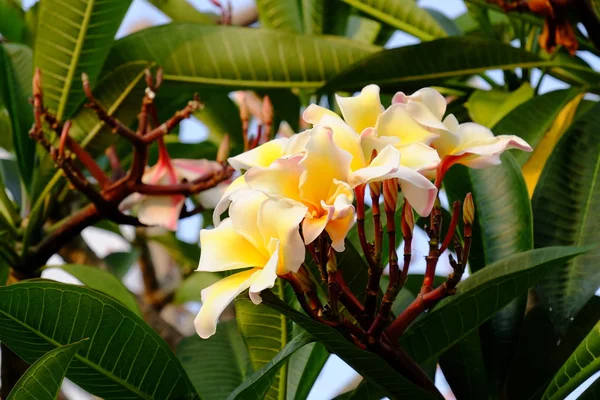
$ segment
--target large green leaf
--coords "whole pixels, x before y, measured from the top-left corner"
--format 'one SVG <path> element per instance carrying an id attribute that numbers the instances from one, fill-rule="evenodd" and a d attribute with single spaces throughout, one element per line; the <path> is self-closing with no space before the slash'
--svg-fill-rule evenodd
<path id="1" fill-rule="evenodd" d="M 295 33 L 303 34 L 302 17 L 299 1 L 295 0 L 257 0 L 256 5 L 258 10 L 259 18 L 262 27 Z"/>
<path id="2" fill-rule="evenodd" d="M 288 317 L 308 332 L 316 340 L 322 343 L 328 350 L 341 358 L 366 379 L 371 381 L 393 398 L 406 398 L 425 399 L 436 398 L 430 393 L 413 384 L 397 372 L 388 364 L 376 355 L 370 352 L 360 349 L 344 337 L 342 333 L 333 328 L 317 322 L 305 315 L 288 307 L 272 293 L 263 291 L 261 295 L 265 304 Z"/>
<path id="3" fill-rule="evenodd" d="M 115 35 L 132 0 L 109 0 L 103 1 L 85 0 L 46 0 L 41 2 L 38 28 L 37 28 L 34 58 L 34 65 L 43 71 L 43 84 L 45 99 L 45 106 L 54 111 L 59 121 L 71 115 L 85 97 L 81 83 L 82 72 L 87 74 L 93 87 L 107 55 L 114 41 Z"/>
<path id="4" fill-rule="evenodd" d="M 597 245 L 600 241 L 600 220 L 594 216 L 600 211 L 600 138 L 597 133 L 600 128 L 600 103 L 577 120 L 563 136 L 548 160 L 536 187 L 532 202 L 534 214 L 534 242 L 536 248 L 557 245 L 571 245 L 580 246 L 590 244 Z M 600 285 L 600 248 L 596 248 L 584 255 L 568 261 L 542 281 L 537 288 L 542 302 L 545 306 L 558 332 L 564 332 L 581 307 L 592 297 Z"/>
<path id="5" fill-rule="evenodd" d="M 324 29 L 325 13 L 328 6 L 331 7 L 332 3 L 338 0 L 301 0 L 300 2 L 302 14 L 304 33 L 307 35 L 318 35 L 323 33 Z"/>
<path id="6" fill-rule="evenodd" d="M 105 66 L 105 71 L 109 71 L 121 64 L 135 60 L 152 60 L 164 68 L 165 81 L 176 81 L 191 84 L 238 88 L 318 88 L 328 79 L 352 63 L 373 52 L 378 51 L 378 47 L 335 37 L 312 37 L 277 31 L 227 26 L 207 26 L 174 23 L 144 30 L 117 41 L 112 49 Z"/>
<path id="7" fill-rule="evenodd" d="M 259 370 L 254 373 L 226 398 L 230 400 L 238 399 L 243 400 L 251 398 L 254 399 L 263 399 L 268 398 L 268 392 L 275 376 L 285 361 L 297 351 L 307 344 L 313 341 L 309 334 L 302 332 L 287 343 L 283 349 L 279 352 L 266 364 Z M 280 398 L 285 398 L 285 392 Z"/>
<path id="8" fill-rule="evenodd" d="M 497 41 L 468 37 L 450 37 L 403 47 L 382 51 L 353 64 L 328 82 L 323 90 L 357 90 L 370 83 L 378 84 L 385 90 L 415 90 L 421 87 L 442 84 L 447 79 L 472 75 L 495 69 L 511 70 L 515 68 L 528 68 L 558 65 L 568 69 L 579 70 L 588 70 L 590 69 L 567 61 L 543 60 L 533 54 Z M 600 84 L 600 74 L 592 72 L 594 79 L 589 84 Z"/>
<path id="9" fill-rule="evenodd" d="M 122 282 L 109 272 L 101 270 L 97 267 L 84 265 L 72 264 L 67 264 L 57 267 L 72 275 L 80 281 L 86 286 L 108 295 L 119 301 L 136 314 L 141 317 L 141 313 L 134 295 L 126 288 Z"/>
<path id="10" fill-rule="evenodd" d="M 487 90 L 474 90 L 465 106 L 468 110 L 472 121 L 491 128 L 506 115 L 512 110 L 533 97 L 534 91 L 529 83 L 525 83 L 515 91 L 509 92 L 497 89 Z"/>
<path id="11" fill-rule="evenodd" d="M 378 387 L 374 384 L 367 380 L 363 379 L 355 389 L 337 396 L 334 400 L 379 400 L 385 396 L 385 392 L 384 392 Z"/>
<path id="12" fill-rule="evenodd" d="M 0 33 L 5 38 L 12 42 L 22 42 L 26 34 L 25 13 L 20 4 L 14 0 L 0 0 L 0 14 L 2 17 L 0 20 Z"/>
<path id="13" fill-rule="evenodd" d="M 365 1 L 355 0 L 343 0 L 344 2 L 377 19 L 393 27 L 406 32 L 422 40 L 430 40 L 447 36 L 446 32 L 433 16 L 428 12 L 420 7 L 415 0 L 369 0 Z"/>
<path id="14" fill-rule="evenodd" d="M 502 397 L 518 400 L 536 398 L 540 398 L 548 386 L 552 378 L 597 323 L 600 312 L 600 297 L 594 296 L 579 313 L 569 328 L 565 336 L 560 337 L 555 333 L 551 322 L 543 306 L 538 305 L 528 312 L 524 320 L 520 341 L 511 366 Z"/>
<path id="15" fill-rule="evenodd" d="M 56 348 L 89 337 L 75 357 L 67 373 L 67 377 L 94 395 L 108 399 L 139 398 L 149 399 L 162 398 L 194 398 L 195 391 L 180 363 L 160 336 L 131 311 L 116 300 L 89 288 L 47 281 L 29 281 L 0 288 L 0 340 L 27 362 L 32 363 L 46 353 Z"/>
<path id="16" fill-rule="evenodd" d="M 327 349 L 320 343 L 317 342 L 306 345 L 294 353 L 291 357 L 288 363 L 288 376 L 286 400 L 303 400 L 307 398 L 315 382 L 326 362 L 329 356 Z"/>
<path id="17" fill-rule="evenodd" d="M 587 249 L 569 247 L 552 247 L 522 253 L 512 256 L 488 266 L 472 275 L 457 286 L 458 293 L 444 300 L 434 309 L 413 324 L 402 337 L 401 344 L 411 355 L 415 361 L 421 364 L 434 359 L 477 328 L 501 309 L 532 286 L 546 273 L 557 267 L 566 260 L 581 253 Z"/>
<path id="18" fill-rule="evenodd" d="M 516 135 L 524 139 L 535 149 L 549 129 L 560 112 L 567 104 L 571 100 L 581 91 L 575 87 L 570 89 L 558 90 L 546 93 L 542 95 L 534 97 L 515 108 L 498 122 L 493 129 L 496 135 L 510 134 Z M 530 152 L 516 151 L 513 154 L 518 163 L 522 166 L 531 156 Z"/>
<path id="19" fill-rule="evenodd" d="M 215 24 L 218 20 L 218 16 L 208 13 L 201 12 L 197 9 L 187 0 L 147 0 L 153 5 L 174 21 L 179 22 L 189 22 L 201 24 Z"/>
<path id="20" fill-rule="evenodd" d="M 12 44 L 0 45 L 0 97 L 10 116 L 12 133 L 12 141 L 15 151 L 20 174 L 26 188 L 30 185 L 34 169 L 35 151 L 35 142 L 27 135 L 33 124 L 32 106 L 28 103 L 28 98 L 31 94 L 31 78 L 32 74 L 31 51 L 27 46 Z"/>
<path id="21" fill-rule="evenodd" d="M 79 342 L 59 347 L 49 352 L 43 356 L 32 365 L 19 380 L 10 393 L 7 400 L 55 400 L 58 396 L 61 384 L 69 367 L 73 358 L 84 341 Z"/>
<path id="22" fill-rule="evenodd" d="M 560 369 L 552 380 L 542 398 L 544 400 L 559 400 L 563 399 L 591 376 L 600 370 L 600 322 L 598 322 L 565 363 Z"/>
<path id="23" fill-rule="evenodd" d="M 206 400 L 221 400 L 225 398 L 244 381 L 248 365 L 248 354 L 234 320 L 218 323 L 216 334 L 207 339 L 203 339 L 196 335 L 183 339 L 177 349 L 177 355 L 200 396 Z"/>
<path id="24" fill-rule="evenodd" d="M 237 323 L 248 349 L 250 360 L 253 370 L 257 371 L 269 363 L 292 339 L 292 330 L 291 321 L 280 313 L 262 304 L 255 305 L 247 297 L 239 296 L 235 301 Z M 265 395 L 265 399 L 283 400 L 286 394 L 287 380 L 287 366 L 277 370 L 268 391 Z M 293 296 L 289 287 L 285 285 L 283 281 L 278 280 L 274 289 L 281 298 L 288 302 Z"/>

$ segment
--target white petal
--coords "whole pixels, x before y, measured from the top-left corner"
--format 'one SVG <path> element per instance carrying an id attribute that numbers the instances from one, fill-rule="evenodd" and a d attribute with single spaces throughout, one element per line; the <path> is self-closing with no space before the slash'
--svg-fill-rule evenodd
<path id="1" fill-rule="evenodd" d="M 232 182 L 223 193 L 222 197 L 217 204 L 214 209 L 213 214 L 213 224 L 215 227 L 218 226 L 221 220 L 221 215 L 226 211 L 230 204 L 234 199 L 247 193 L 251 191 L 245 180 L 245 175 L 241 175 Z"/>
<path id="2" fill-rule="evenodd" d="M 414 143 L 409 145 L 399 146 L 397 148 L 401 155 L 400 164 L 420 172 L 436 169 L 441 160 L 436 150 L 422 143 Z"/>
<path id="3" fill-rule="evenodd" d="M 326 108 L 319 106 L 315 104 L 312 104 L 307 107 L 303 113 L 302 117 L 306 122 L 314 125 L 319 123 L 323 116 L 328 115 L 335 118 L 341 119 L 336 113 Z"/>
<path id="4" fill-rule="evenodd" d="M 432 208 L 437 194 L 437 188 L 425 177 L 412 169 L 400 166 L 394 177 L 398 178 L 403 193 L 405 197 L 418 214 L 424 217 L 430 214 Z"/>
<path id="5" fill-rule="evenodd" d="M 206 271 L 211 272 L 254 267 L 263 267 L 268 260 L 269 256 L 263 249 L 258 249 L 242 235 L 235 231 L 230 217 L 221 222 L 219 226 L 213 229 L 204 229 L 200 231 L 200 244 L 201 250 L 198 271 Z"/>
<path id="6" fill-rule="evenodd" d="M 400 153 L 394 148 L 390 146 L 387 146 L 378 153 L 378 154 L 367 167 L 358 170 L 351 173 L 348 182 L 353 188 L 364 183 L 378 181 L 387 179 L 388 175 L 396 171 L 400 164 Z"/>
<path id="7" fill-rule="evenodd" d="M 336 99 L 345 121 L 353 128 L 355 132 L 362 132 L 365 128 L 374 127 L 379 116 L 384 110 L 380 100 L 380 88 L 376 85 L 372 84 L 363 88 L 359 95 L 348 97 L 343 97 L 336 95 Z"/>
<path id="8" fill-rule="evenodd" d="M 246 170 L 256 166 L 267 167 L 274 161 L 284 155 L 284 149 L 289 140 L 286 138 L 278 138 L 265 143 L 255 148 L 228 159 L 229 164 L 236 170 Z"/>
<path id="9" fill-rule="evenodd" d="M 233 229 L 236 233 L 242 236 L 256 248 L 261 253 L 268 257 L 268 253 L 266 249 L 266 244 L 259 228 L 259 211 L 263 204 L 269 198 L 264 193 L 256 191 L 252 191 L 239 196 L 233 200 L 229 209 L 229 214 Z"/>
<path id="10" fill-rule="evenodd" d="M 406 144 L 418 142 L 429 144 L 439 135 L 430 131 L 421 125 L 408 113 L 406 104 L 396 104 L 389 107 L 379 118 L 376 127 L 379 136 L 387 136 L 398 137 L 400 140 L 400 144 Z"/>
<path id="11" fill-rule="evenodd" d="M 269 289 L 274 287 L 277 277 L 277 271 L 280 260 L 280 253 L 281 245 L 279 241 L 274 238 L 272 244 L 275 249 L 267 263 L 262 270 L 258 272 L 252 284 L 249 289 L 249 296 L 254 304 L 259 304 L 263 301 L 259 294 L 263 290 Z"/>
<path id="12" fill-rule="evenodd" d="M 244 271 L 227 277 L 201 291 L 202 305 L 199 313 L 194 320 L 194 324 L 197 332 L 200 337 L 207 339 L 215 333 L 218 320 L 224 310 L 233 300 L 236 297 L 245 290 L 250 287 L 256 276 L 256 274 L 260 273 L 260 269 L 255 268 L 250 270 Z"/>
<path id="13" fill-rule="evenodd" d="M 186 197 L 179 195 L 174 196 L 143 196 L 137 207 L 137 217 L 143 224 L 151 226 L 160 226 L 173 231 L 177 230 L 178 221 Z"/>

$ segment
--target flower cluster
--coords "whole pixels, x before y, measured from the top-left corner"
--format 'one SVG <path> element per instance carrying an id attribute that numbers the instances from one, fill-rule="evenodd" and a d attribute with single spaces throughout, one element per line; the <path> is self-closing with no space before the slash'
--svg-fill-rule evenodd
<path id="1" fill-rule="evenodd" d="M 336 97 L 343 118 L 328 109 L 313 104 L 304 111 L 303 118 L 312 128 L 288 138 L 278 138 L 229 159 L 230 166 L 243 173 L 227 189 L 214 212 L 215 229 L 200 231 L 201 253 L 198 271 L 219 271 L 240 270 L 202 291 L 202 307 L 195 323 L 198 334 L 205 339 L 215 333 L 218 318 L 226 306 L 238 295 L 248 289 L 251 300 L 256 304 L 261 303 L 260 292 L 274 286 L 277 277 L 297 273 L 304 260 L 305 248 L 323 236 L 335 251 L 344 252 L 344 240 L 356 219 L 354 204 L 355 194 L 364 194 L 365 185 L 380 182 L 393 182 L 394 191 L 401 190 L 407 203 L 422 217 L 430 214 L 445 172 L 454 164 L 463 164 L 473 168 L 481 168 L 500 163 L 500 155 L 504 150 L 514 148 L 531 151 L 528 143 L 515 136 L 495 136 L 489 129 L 474 123 L 459 123 L 452 114 L 445 117 L 446 99 L 433 88 L 424 88 L 409 96 L 399 92 L 393 98 L 391 106 L 386 109 L 381 104 L 378 85 L 368 85 L 355 97 Z M 221 221 L 221 216 L 227 209 L 228 217 Z"/>

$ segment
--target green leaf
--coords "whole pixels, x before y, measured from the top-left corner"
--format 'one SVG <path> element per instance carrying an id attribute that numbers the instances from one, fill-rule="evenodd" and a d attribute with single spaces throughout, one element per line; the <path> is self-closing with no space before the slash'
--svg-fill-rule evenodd
<path id="1" fill-rule="evenodd" d="M 600 139 L 597 134 L 600 124 L 600 103 L 575 122 L 563 136 L 548 160 L 536 187 L 533 197 L 532 204 L 534 215 L 534 242 L 536 248 L 557 245 L 568 245 L 581 246 L 600 243 L 600 221 L 593 216 L 600 207 Z M 600 254 L 600 248 L 596 248 L 586 254 L 565 263 L 541 282 L 537 289 L 541 302 L 546 307 L 558 333 L 564 332 L 572 319 L 588 300 L 592 297 L 600 285 L 600 271 L 597 267 Z"/>
<path id="2" fill-rule="evenodd" d="M 173 158 L 202 159 L 203 158 L 213 160 L 216 158 L 218 148 L 214 143 L 210 142 L 190 143 L 180 142 L 177 136 L 166 136 L 164 140 L 169 155 Z M 148 164 L 152 165 L 156 163 L 158 159 L 158 146 L 153 146 L 149 149 L 148 160 Z"/>
<path id="3" fill-rule="evenodd" d="M 468 110 L 472 121 L 490 128 L 494 127 L 498 121 L 499 121 L 512 110 L 533 97 L 534 93 L 533 89 L 527 82 L 513 92 L 507 92 L 498 89 L 486 90 L 474 90 L 465 106 Z"/>
<path id="4" fill-rule="evenodd" d="M 94 289 L 115 299 L 120 302 L 140 317 L 142 316 L 134 295 L 126 288 L 122 282 L 110 273 L 99 269 L 98 267 L 74 264 L 64 264 L 57 267 L 72 275 L 89 288 Z"/>
<path id="5" fill-rule="evenodd" d="M 251 375 L 233 392 L 226 398 L 229 400 L 240 399 L 240 400 L 252 398 L 259 399 L 269 398 L 268 393 L 271 383 L 285 361 L 297 351 L 307 344 L 313 341 L 309 334 L 303 332 L 296 336 L 289 342 L 285 346 L 281 351 L 259 370 Z M 281 394 L 285 397 L 285 392 Z"/>
<path id="6" fill-rule="evenodd" d="M 289 360 L 288 365 L 288 375 L 286 400 L 303 400 L 307 398 L 315 382 L 326 362 L 329 356 L 327 349 L 319 342 L 306 345 L 294 353 Z"/>
<path id="7" fill-rule="evenodd" d="M 378 37 L 382 27 L 380 23 L 372 19 L 361 16 L 362 15 L 350 14 L 348 21 L 345 36 L 357 41 L 365 43 L 373 43 Z"/>
<path id="8" fill-rule="evenodd" d="M 92 394 L 106 399 L 141 398 L 147 399 L 164 398 L 194 398 L 194 389 L 177 359 L 163 340 L 135 314 L 116 300 L 89 288 L 47 281 L 37 280 L 0 287 L 0 340 L 26 362 L 32 363 L 46 353 L 56 348 L 89 337 L 75 357 L 67 373 L 68 378 Z"/>
<path id="9" fill-rule="evenodd" d="M 299 34 L 303 33 L 302 18 L 299 2 L 296 0 L 257 0 L 256 4 L 258 11 L 260 25 L 264 28 L 280 30 Z"/>
<path id="10" fill-rule="evenodd" d="M 581 253 L 587 249 L 569 247 L 553 247 L 549 248 L 529 251 L 512 256 L 488 266 L 472 275 L 457 286 L 458 293 L 444 300 L 434 309 L 410 326 L 401 339 L 401 344 L 418 364 L 422 364 L 437 357 L 478 327 L 515 298 L 524 293 L 546 273 L 557 267 L 564 261 Z"/>
<path id="11" fill-rule="evenodd" d="M 443 85 L 444 81 L 451 78 L 468 76 L 494 69 L 511 70 L 517 68 L 528 68 L 558 65 L 571 70 L 588 70 L 588 68 L 566 61 L 543 60 L 533 54 L 497 41 L 467 37 L 451 37 L 378 52 L 355 63 L 328 81 L 322 91 L 337 90 L 357 90 L 368 84 L 378 84 L 386 91 L 397 90 L 410 91 L 426 86 Z M 600 74 L 591 72 L 595 78 L 590 84 L 600 83 Z M 406 60 L 423 60 L 420 62 L 406 62 Z M 430 57 L 435 53 L 435 59 Z"/>
<path id="12" fill-rule="evenodd" d="M 75 343 L 59 347 L 49 352 L 43 356 L 32 365 L 19 380 L 9 394 L 6 400 L 53 400 L 57 398 L 60 390 L 61 384 L 74 357 L 84 341 L 80 341 Z"/>
<path id="13" fill-rule="evenodd" d="M 205 105 L 203 109 L 193 115 L 200 120 L 208 129 L 208 141 L 218 147 L 225 135 L 228 134 L 230 138 L 230 143 L 233 154 L 237 154 L 243 151 L 242 122 L 241 122 L 239 109 L 235 103 L 229 97 L 227 92 L 210 90 L 201 94 L 201 99 Z"/>
<path id="14" fill-rule="evenodd" d="M 596 372 L 600 370 L 600 322 L 598 322 L 557 373 L 548 387 L 542 398 L 544 400 L 558 400 L 563 399 Z"/>
<path id="15" fill-rule="evenodd" d="M 109 268 L 110 272 L 114 275 L 120 280 L 125 276 L 133 264 L 138 260 L 139 256 L 139 252 L 133 249 L 128 252 L 115 252 L 111 253 L 104 257 L 104 262 Z"/>
<path id="16" fill-rule="evenodd" d="M 189 22 L 201 24 L 214 24 L 219 20 L 218 16 L 214 14 L 201 12 L 186 0 L 147 0 L 153 5 L 174 21 L 179 22 Z"/>
<path id="17" fill-rule="evenodd" d="M 0 33 L 3 37 L 12 42 L 23 42 L 27 28 L 25 24 L 25 13 L 18 2 L 13 0 L 0 0 L 0 14 L 2 17 L 0 20 Z"/>
<path id="18" fill-rule="evenodd" d="M 358 386 L 354 390 L 344 393 L 338 396 L 333 400 L 379 400 L 385 396 L 385 392 L 369 381 L 363 379 Z"/>
<path id="19" fill-rule="evenodd" d="M 564 337 L 557 336 L 545 309 L 539 305 L 530 310 L 525 317 L 518 347 L 509 372 L 502 397 L 516 400 L 536 398 L 540 398 L 555 374 L 571 355 L 593 327 L 597 324 L 600 313 L 600 297 L 594 296 L 578 314 Z"/>
<path id="20" fill-rule="evenodd" d="M 353 0 L 342 0 L 346 3 L 373 17 L 378 20 L 391 26 L 406 32 L 424 41 L 447 36 L 446 32 L 431 14 L 419 6 L 415 0 L 371 0 L 367 1 Z"/>
<path id="21" fill-rule="evenodd" d="M 558 90 L 546 93 L 542 95 L 534 97 L 515 108 L 501 119 L 493 128 L 495 135 L 507 134 L 516 135 L 524 139 L 535 149 L 544 136 L 548 131 L 561 110 L 581 91 L 575 87 L 570 89 Z M 512 154 L 520 165 L 523 165 L 532 155 L 528 152 L 519 151 Z"/>
<path id="22" fill-rule="evenodd" d="M 201 301 L 201 291 L 205 288 L 215 283 L 223 278 L 222 276 L 216 273 L 198 271 L 194 272 L 182 282 L 180 286 L 175 290 L 175 294 L 173 302 L 175 304 L 182 304 L 193 301 Z"/>
<path id="23" fill-rule="evenodd" d="M 333 2 L 338 0 L 300 0 L 300 5 L 302 13 L 304 34 L 309 35 L 318 35 L 323 34 L 324 28 L 325 14 L 327 7 L 331 7 Z"/>
<path id="24" fill-rule="evenodd" d="M 234 320 L 218 323 L 216 334 L 207 339 L 203 339 L 196 335 L 183 339 L 177 349 L 177 355 L 194 386 L 201 397 L 206 400 L 221 400 L 225 398 L 243 382 L 249 362 L 247 351 Z"/>
<path id="25" fill-rule="evenodd" d="M 292 339 L 292 330 L 291 321 L 280 313 L 262 304 L 255 305 L 246 297 L 240 296 L 235 300 L 236 316 L 238 326 L 248 349 L 250 360 L 253 370 L 257 371 L 269 363 Z M 287 376 L 287 367 L 276 370 L 276 376 L 271 380 L 272 384 L 265 398 L 282 400 L 286 396 Z M 289 302 L 293 296 L 289 287 L 285 286 L 283 281 L 278 280 L 274 288 L 279 296 Z"/>
<path id="26" fill-rule="evenodd" d="M 305 330 L 316 340 L 322 343 L 328 350 L 341 358 L 366 379 L 371 381 L 393 398 L 404 398 L 425 399 L 436 398 L 430 393 L 413 384 L 397 372 L 377 355 L 359 348 L 346 339 L 342 333 L 333 328 L 317 322 L 305 315 L 288 307 L 271 292 L 263 291 L 261 295 L 265 304 L 288 317 Z"/>
<path id="27" fill-rule="evenodd" d="M 9 114 L 11 121 L 12 139 L 21 178 L 27 189 L 31 183 L 35 162 L 35 142 L 27 135 L 33 124 L 32 108 L 28 102 L 28 98 L 31 94 L 31 50 L 26 46 L 14 44 L 0 45 L 0 97 Z M 30 82 L 23 83 L 27 78 Z"/>
<path id="28" fill-rule="evenodd" d="M 82 73 L 89 75 L 91 87 L 94 87 L 105 59 L 114 41 L 115 35 L 132 0 L 83 1 L 79 0 L 44 0 L 40 6 L 39 24 L 37 30 L 34 57 L 34 66 L 42 69 L 45 106 L 54 111 L 59 121 L 69 117 L 76 109 L 84 98 L 81 77 Z"/>
<path id="29" fill-rule="evenodd" d="M 119 40 L 113 47 L 104 68 L 107 72 L 121 64 L 134 60 L 150 60 L 164 67 L 164 80 L 200 85 L 236 88 L 318 88 L 328 79 L 347 66 L 380 48 L 337 37 L 312 37 L 277 31 L 227 26 L 206 26 L 174 23 L 144 30 Z"/>
<path id="30" fill-rule="evenodd" d="M 200 256 L 200 250 L 198 245 L 185 242 L 178 239 L 174 233 L 171 232 L 161 235 L 148 236 L 148 240 L 158 243 L 174 260 L 184 271 L 193 271 L 197 269 Z"/>

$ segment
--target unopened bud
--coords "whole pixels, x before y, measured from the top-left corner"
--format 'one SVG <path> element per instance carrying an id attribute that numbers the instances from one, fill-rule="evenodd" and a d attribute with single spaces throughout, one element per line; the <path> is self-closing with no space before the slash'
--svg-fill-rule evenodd
<path id="1" fill-rule="evenodd" d="M 379 199 L 379 198 L 381 194 L 381 182 L 370 182 L 369 184 L 370 194 L 372 199 Z"/>
<path id="2" fill-rule="evenodd" d="M 240 103 L 240 119 L 244 122 L 245 120 L 246 124 L 249 119 L 249 114 L 247 102 L 245 93 Z"/>
<path id="3" fill-rule="evenodd" d="M 383 184 L 383 188 L 384 210 L 388 213 L 394 213 L 396 208 L 398 196 L 398 188 L 399 190 L 398 181 L 395 177 L 384 181 Z"/>
<path id="4" fill-rule="evenodd" d="M 414 214 L 411 205 L 405 199 L 403 207 L 402 220 L 401 227 L 402 233 L 404 238 L 412 237 L 412 233 L 414 228 L 415 221 L 414 220 Z"/>
<path id="5" fill-rule="evenodd" d="M 273 107 L 271 102 L 269 96 L 264 96 L 262 104 L 261 114 L 261 118 L 264 124 L 270 125 L 273 121 Z"/>
<path id="6" fill-rule="evenodd" d="M 329 249 L 328 259 L 326 267 L 327 272 L 330 273 L 334 272 L 333 273 L 337 272 L 337 262 L 335 254 L 333 247 Z"/>
<path id="7" fill-rule="evenodd" d="M 89 78 L 87 74 L 86 73 L 82 73 L 81 77 L 82 79 L 82 83 L 84 91 L 87 97 L 91 97 L 92 95 L 91 89 L 90 87 Z"/>
<path id="8" fill-rule="evenodd" d="M 220 163 L 225 163 L 226 161 L 229 156 L 230 148 L 230 141 L 229 136 L 227 133 L 223 138 L 219 146 L 217 154 L 216 161 Z"/>
<path id="9" fill-rule="evenodd" d="M 464 224 L 468 224 L 470 225 L 473 223 L 475 214 L 475 209 L 472 194 L 469 192 L 466 196 L 463 205 L 463 220 Z"/>
<path id="10" fill-rule="evenodd" d="M 163 76 L 164 76 L 162 67 L 159 67 L 157 70 L 156 74 L 155 85 L 155 89 L 158 89 L 161 85 L 163 81 Z"/>
<path id="11" fill-rule="evenodd" d="M 41 96 L 43 95 L 42 84 L 42 73 L 40 68 L 36 68 L 36 69 L 33 80 L 33 95 L 36 96 Z"/>

